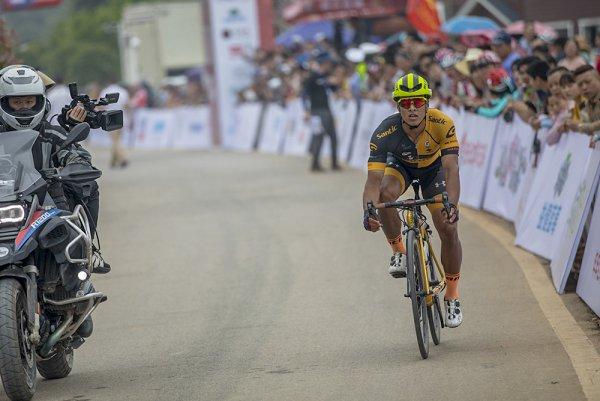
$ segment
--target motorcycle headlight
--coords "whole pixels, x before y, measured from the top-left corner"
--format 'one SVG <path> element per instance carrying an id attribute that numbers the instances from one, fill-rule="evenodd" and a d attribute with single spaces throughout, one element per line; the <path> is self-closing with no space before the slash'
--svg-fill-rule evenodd
<path id="1" fill-rule="evenodd" d="M 13 224 L 21 222 L 25 219 L 25 211 L 22 205 L 11 205 L 4 207 L 0 207 L 0 225 L 7 224 Z"/>

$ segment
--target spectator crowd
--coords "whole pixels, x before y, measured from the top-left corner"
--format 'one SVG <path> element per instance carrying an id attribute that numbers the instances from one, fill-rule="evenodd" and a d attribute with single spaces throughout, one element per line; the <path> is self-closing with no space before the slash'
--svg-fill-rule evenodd
<path id="1" fill-rule="evenodd" d="M 533 24 L 525 24 L 523 35 L 512 35 L 500 30 L 485 45 L 469 48 L 459 39 L 441 43 L 429 43 L 414 33 L 401 33 L 380 44 L 366 43 L 356 47 L 342 48 L 323 37 L 310 41 L 297 40 L 289 47 L 278 46 L 274 51 L 258 50 L 251 59 L 255 70 L 253 84 L 238 93 L 238 101 L 276 102 L 283 105 L 294 99 L 306 97 L 305 83 L 314 71 L 327 75 L 327 86 L 333 96 L 345 99 L 389 101 L 394 84 L 399 77 L 412 70 L 428 79 L 433 91 L 432 108 L 444 104 L 462 108 L 489 118 L 504 117 L 508 122 L 516 115 L 536 129 L 543 127 L 550 128 L 545 139 L 549 144 L 558 142 L 562 134 L 568 131 L 575 131 L 591 134 L 600 130 L 600 32 L 595 36 L 594 43 L 590 45 L 582 36 L 549 38 L 536 35 Z"/>

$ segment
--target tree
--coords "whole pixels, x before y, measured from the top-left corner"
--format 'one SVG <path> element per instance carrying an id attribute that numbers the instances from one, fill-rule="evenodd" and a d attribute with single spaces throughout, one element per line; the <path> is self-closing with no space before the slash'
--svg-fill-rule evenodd
<path id="1" fill-rule="evenodd" d="M 14 49 L 14 33 L 8 28 L 4 19 L 0 17 L 0 67 L 4 67 L 4 66 L 17 63 L 19 61 L 15 54 Z"/>

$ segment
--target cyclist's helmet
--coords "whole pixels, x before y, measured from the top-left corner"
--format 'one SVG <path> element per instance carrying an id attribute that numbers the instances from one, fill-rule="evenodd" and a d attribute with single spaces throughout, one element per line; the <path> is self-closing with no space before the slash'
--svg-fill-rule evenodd
<path id="1" fill-rule="evenodd" d="M 424 97 L 428 99 L 433 95 L 426 79 L 414 73 L 410 73 L 399 78 L 395 85 L 393 93 L 393 100 L 396 102 L 403 98 Z"/>
<path id="2" fill-rule="evenodd" d="M 33 68 L 21 65 L 13 65 L 0 70 L 0 118 L 9 126 L 16 130 L 22 130 L 34 128 L 40 124 L 46 112 L 46 105 L 45 86 L 41 78 Z M 8 100 L 12 97 L 21 97 L 24 96 L 34 96 L 36 100 L 35 104 L 32 108 L 23 110 L 15 110 L 10 105 Z"/>

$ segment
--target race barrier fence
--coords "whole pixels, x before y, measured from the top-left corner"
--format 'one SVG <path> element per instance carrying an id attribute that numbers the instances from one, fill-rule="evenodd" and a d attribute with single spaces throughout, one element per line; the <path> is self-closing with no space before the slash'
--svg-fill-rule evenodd
<path id="1" fill-rule="evenodd" d="M 532 151 L 535 136 L 543 140 L 545 131 L 536 132 L 516 116 L 511 123 L 500 119 L 490 119 L 452 108 L 443 108 L 444 112 L 454 120 L 460 145 L 461 203 L 472 208 L 485 210 L 515 224 L 517 245 L 551 261 L 552 278 L 557 291 L 563 293 L 584 229 L 589 232 L 576 292 L 600 317 L 600 194 L 600 146 L 589 148 L 589 136 L 572 132 L 563 135 L 558 143 L 551 146 L 545 145 L 537 156 Z M 253 103 L 239 104 L 232 119 L 232 133 L 222 147 L 232 150 L 246 152 L 255 151 L 288 155 L 307 155 L 316 122 L 305 119 L 301 100 L 295 100 L 286 105 Z M 209 111 L 208 107 L 184 107 L 170 110 L 152 109 L 136 110 L 124 132 L 123 143 L 131 147 L 149 149 L 179 148 L 192 149 L 208 149 L 213 147 L 210 130 Z M 393 105 L 387 102 L 331 100 L 338 138 L 338 158 L 355 168 L 365 170 L 369 153 L 369 140 L 375 128 L 386 117 L 395 112 Z M 107 133 L 92 133 L 90 141 L 97 146 L 109 146 Z M 322 155 L 330 154 L 327 136 Z M 594 195 L 597 205 L 590 217 Z"/>

